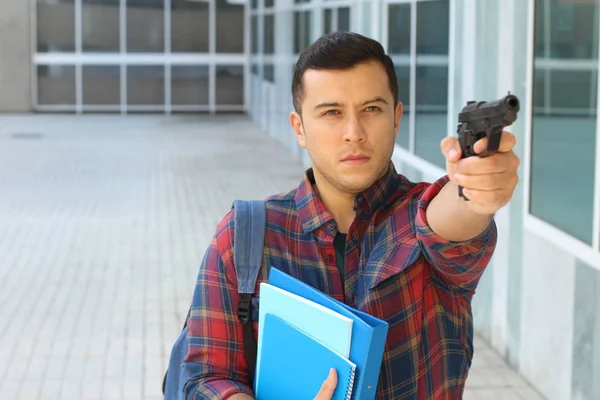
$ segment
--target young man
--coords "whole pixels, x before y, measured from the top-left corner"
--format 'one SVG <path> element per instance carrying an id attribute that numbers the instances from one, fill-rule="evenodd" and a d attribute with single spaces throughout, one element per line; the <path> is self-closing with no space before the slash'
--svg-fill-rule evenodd
<path id="1" fill-rule="evenodd" d="M 517 182 L 518 159 L 512 151 L 516 138 L 504 131 L 499 152 L 489 157 L 462 158 L 456 138 L 445 138 L 440 144 L 447 161 L 447 175 L 432 183 L 412 183 L 395 171 L 391 158 L 402 114 L 402 105 L 397 98 L 397 83 L 393 63 L 379 43 L 354 33 L 337 32 L 321 37 L 298 58 L 293 80 L 294 109 L 290 121 L 299 143 L 311 157 L 312 167 L 297 188 L 287 193 L 275 195 L 266 200 L 268 225 L 265 240 L 263 271 L 256 284 L 267 279 L 267 267 L 274 266 L 351 305 L 387 321 L 389 330 L 377 391 L 377 399 L 452 400 L 461 398 L 473 354 L 471 300 L 478 282 L 492 255 L 497 240 L 493 214 L 510 200 Z M 234 230 L 232 209 L 219 225 L 201 266 L 193 299 L 193 310 L 188 324 L 191 343 L 186 360 L 194 378 L 186 386 L 186 399 L 253 399 L 244 351 L 242 327 L 236 315 L 238 299 L 232 249 Z M 315 393 L 316 399 L 329 399 L 338 380 L 333 372 L 324 382 L 320 393 Z M 458 196 L 458 185 L 463 186 L 468 202 Z M 484 140 L 476 145 L 476 152 L 484 151 L 486 144 Z"/>

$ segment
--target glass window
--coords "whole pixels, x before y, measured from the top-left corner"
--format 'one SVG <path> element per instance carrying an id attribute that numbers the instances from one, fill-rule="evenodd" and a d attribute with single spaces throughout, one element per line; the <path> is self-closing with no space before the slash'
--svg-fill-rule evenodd
<path id="1" fill-rule="evenodd" d="M 396 66 L 395 68 L 398 84 L 398 99 L 403 105 L 403 115 L 401 121 L 398 135 L 396 143 L 406 149 L 410 148 L 409 147 L 410 121 L 409 115 L 410 111 L 410 68 L 407 66 Z"/>
<path id="2" fill-rule="evenodd" d="M 38 0 L 37 5 L 37 14 L 36 18 L 37 26 L 37 52 L 75 52 L 75 11 L 74 0 Z"/>
<path id="3" fill-rule="evenodd" d="M 410 55 L 411 29 L 411 4 L 390 4 L 388 12 L 388 52 L 392 55 Z"/>
<path id="4" fill-rule="evenodd" d="M 175 53 L 187 52 L 192 53 L 207 53 L 209 50 L 209 7 L 208 2 L 177 1 L 172 3 L 171 18 L 171 51 Z"/>
<path id="5" fill-rule="evenodd" d="M 265 63 L 263 66 L 263 75 L 265 80 L 271 82 L 275 82 L 275 76 L 274 67 L 273 63 Z"/>
<path id="6" fill-rule="evenodd" d="M 324 28 L 323 32 L 325 34 L 333 32 L 333 10 L 331 9 L 324 9 L 324 14 L 323 18 Z"/>
<path id="7" fill-rule="evenodd" d="M 388 11 L 388 50 L 395 64 L 399 87 L 399 99 L 403 104 L 404 111 L 397 143 L 404 148 L 409 148 L 410 122 L 411 113 L 415 114 L 414 140 L 415 144 L 415 154 L 445 169 L 445 160 L 440 151 L 440 142 L 447 134 L 448 90 L 448 49 L 449 9 L 448 0 L 432 0 L 413 3 L 390 4 Z M 410 104 L 410 84 L 413 78 L 415 83 L 415 104 Z M 416 48 L 411 48 L 413 23 L 416 30 Z M 416 64 L 416 76 L 412 77 L 410 71 L 411 61 Z M 412 17 L 412 7 L 416 7 L 416 21 Z M 412 55 L 416 55 L 415 59 L 411 60 Z"/>
<path id="8" fill-rule="evenodd" d="M 70 65 L 39 65 L 37 68 L 38 82 L 37 80 L 38 92 L 38 105 L 76 105 L 75 75 L 75 67 Z"/>
<path id="9" fill-rule="evenodd" d="M 87 65 L 82 67 L 82 101 L 84 105 L 120 105 L 120 66 L 89 66 Z"/>
<path id="10" fill-rule="evenodd" d="M 208 105 L 209 101 L 209 70 L 208 66 L 173 66 L 171 69 L 172 82 L 171 83 L 171 89 L 172 105 Z"/>
<path id="11" fill-rule="evenodd" d="M 244 5 L 230 3 L 226 0 L 216 0 L 216 52 L 221 53 L 244 53 L 244 28 L 245 24 L 244 9 Z"/>
<path id="12" fill-rule="evenodd" d="M 536 38 L 533 88 L 534 92 L 534 110 L 532 124 L 530 200 L 529 209 L 532 214 L 591 245 L 593 230 L 593 208 L 596 135 L 597 116 L 598 42 L 598 2 L 536 0 L 535 5 Z"/>
<path id="13" fill-rule="evenodd" d="M 424 159 L 442 168 L 446 167 L 445 159 L 440 149 L 440 143 L 447 134 L 448 92 L 449 12 L 449 4 L 448 0 L 416 2 L 417 11 L 416 66 L 415 143 L 415 153 Z"/>
<path id="14" fill-rule="evenodd" d="M 164 0 L 146 0 L 142 2 L 138 1 L 127 1 L 126 17 L 127 25 L 127 52 L 164 52 Z"/>
<path id="15" fill-rule="evenodd" d="M 82 0 L 82 50 L 94 52 L 120 52 L 120 13 L 118 1 L 104 2 L 99 2 L 96 0 Z"/>
<path id="16" fill-rule="evenodd" d="M 342 7 L 338 9 L 338 25 L 337 29 L 340 31 L 350 31 L 350 8 L 348 7 Z"/>
<path id="17" fill-rule="evenodd" d="M 164 105 L 164 100 L 165 96 L 164 89 L 164 66 L 129 66 L 127 69 L 127 105 Z"/>
<path id="18" fill-rule="evenodd" d="M 216 105 L 244 105 L 244 75 L 243 66 L 218 66 L 216 70 Z"/>
<path id="19" fill-rule="evenodd" d="M 274 18 L 275 18 L 273 14 L 267 14 L 263 16 L 264 25 L 263 48 L 264 54 L 274 54 L 274 31 L 275 25 Z"/>
<path id="20" fill-rule="evenodd" d="M 407 149 L 409 148 L 410 132 L 410 115 L 411 111 L 410 96 L 410 87 L 411 77 L 409 59 L 407 56 L 410 55 L 411 13 L 411 4 L 390 4 L 388 11 L 388 20 L 389 24 L 388 35 L 388 52 L 394 61 L 398 84 L 398 100 L 403 103 L 403 115 L 400 123 L 400 127 L 396 143 L 401 146 Z"/>
<path id="21" fill-rule="evenodd" d="M 447 106 L 448 96 L 448 66 L 417 66 L 416 73 L 415 140 L 415 153 L 424 159 L 433 163 L 442 168 L 446 167 L 445 159 L 440 149 L 440 143 L 447 134 L 447 114 L 448 110 Z"/>
<path id="22" fill-rule="evenodd" d="M 294 53 L 298 54 L 304 51 L 311 43 L 311 11 L 294 11 Z"/>
<path id="23" fill-rule="evenodd" d="M 418 54 L 434 54 L 447 55 L 449 46 L 449 4 L 448 0 L 436 0 L 434 1 L 423 1 L 417 3 L 417 48 L 416 50 Z"/>
<path id="24" fill-rule="evenodd" d="M 259 50 L 259 35 L 258 16 L 256 15 L 252 15 L 251 18 L 251 50 L 252 54 L 258 54 Z"/>
<path id="25" fill-rule="evenodd" d="M 341 7 L 336 9 L 329 9 L 331 8 L 324 9 L 323 22 L 324 29 L 324 33 L 329 33 L 335 31 L 350 31 L 350 7 Z M 336 24 L 336 16 L 337 18 L 337 27 Z"/>

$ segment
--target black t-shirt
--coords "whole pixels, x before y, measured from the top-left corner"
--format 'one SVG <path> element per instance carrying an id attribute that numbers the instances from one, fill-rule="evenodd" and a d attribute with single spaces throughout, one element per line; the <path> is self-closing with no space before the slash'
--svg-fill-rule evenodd
<path id="1" fill-rule="evenodd" d="M 346 238 L 346 234 L 338 232 L 334 239 L 334 245 L 336 252 L 336 265 L 339 270 L 341 277 L 342 282 L 344 282 L 344 272 L 345 252 Z"/>

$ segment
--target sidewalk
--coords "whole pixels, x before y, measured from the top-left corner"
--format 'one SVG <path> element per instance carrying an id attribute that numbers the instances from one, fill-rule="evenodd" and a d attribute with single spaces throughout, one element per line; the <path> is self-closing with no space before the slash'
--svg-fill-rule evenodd
<path id="1" fill-rule="evenodd" d="M 0 305 L 0 399 L 97 399 L 160 400 L 162 380 L 171 346 L 178 334 L 189 305 L 199 263 L 216 226 L 235 198 L 261 198 L 296 186 L 304 170 L 281 147 L 243 116 L 194 117 L 128 116 L 13 116 L 0 118 Z M 541 399 L 478 338 L 465 400 L 500 399 L 536 400 Z"/>

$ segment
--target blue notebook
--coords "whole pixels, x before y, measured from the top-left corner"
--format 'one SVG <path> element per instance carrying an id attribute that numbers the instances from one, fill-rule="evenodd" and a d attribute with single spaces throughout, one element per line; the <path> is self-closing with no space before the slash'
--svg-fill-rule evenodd
<path id="1" fill-rule="evenodd" d="M 273 314 L 267 314 L 264 318 L 264 330 L 261 361 L 257 368 L 260 372 L 257 382 L 256 400 L 279 400 L 283 399 L 306 400 L 313 400 L 317 394 L 328 375 L 331 367 L 336 369 L 338 381 L 332 400 L 347 400 L 351 399 L 355 378 L 356 366 L 351 362 L 322 343 Z"/>
<path id="2" fill-rule="evenodd" d="M 387 322 L 351 307 L 329 296 L 324 293 L 276 268 L 271 267 L 268 282 L 272 285 L 300 296 L 329 308 L 353 320 L 352 339 L 349 359 L 357 366 L 356 382 L 353 399 L 370 400 L 375 398 L 387 335 L 389 326 Z"/>
<path id="3" fill-rule="evenodd" d="M 353 321 L 349 318 L 318 304 L 264 282 L 260 286 L 260 298 L 258 332 L 257 365 L 261 363 L 262 348 L 264 329 L 264 319 L 267 314 L 272 314 L 278 317 L 317 340 L 348 359 L 350 351 L 352 327 Z M 255 384 L 260 380 L 260 369 L 256 369 Z"/>

